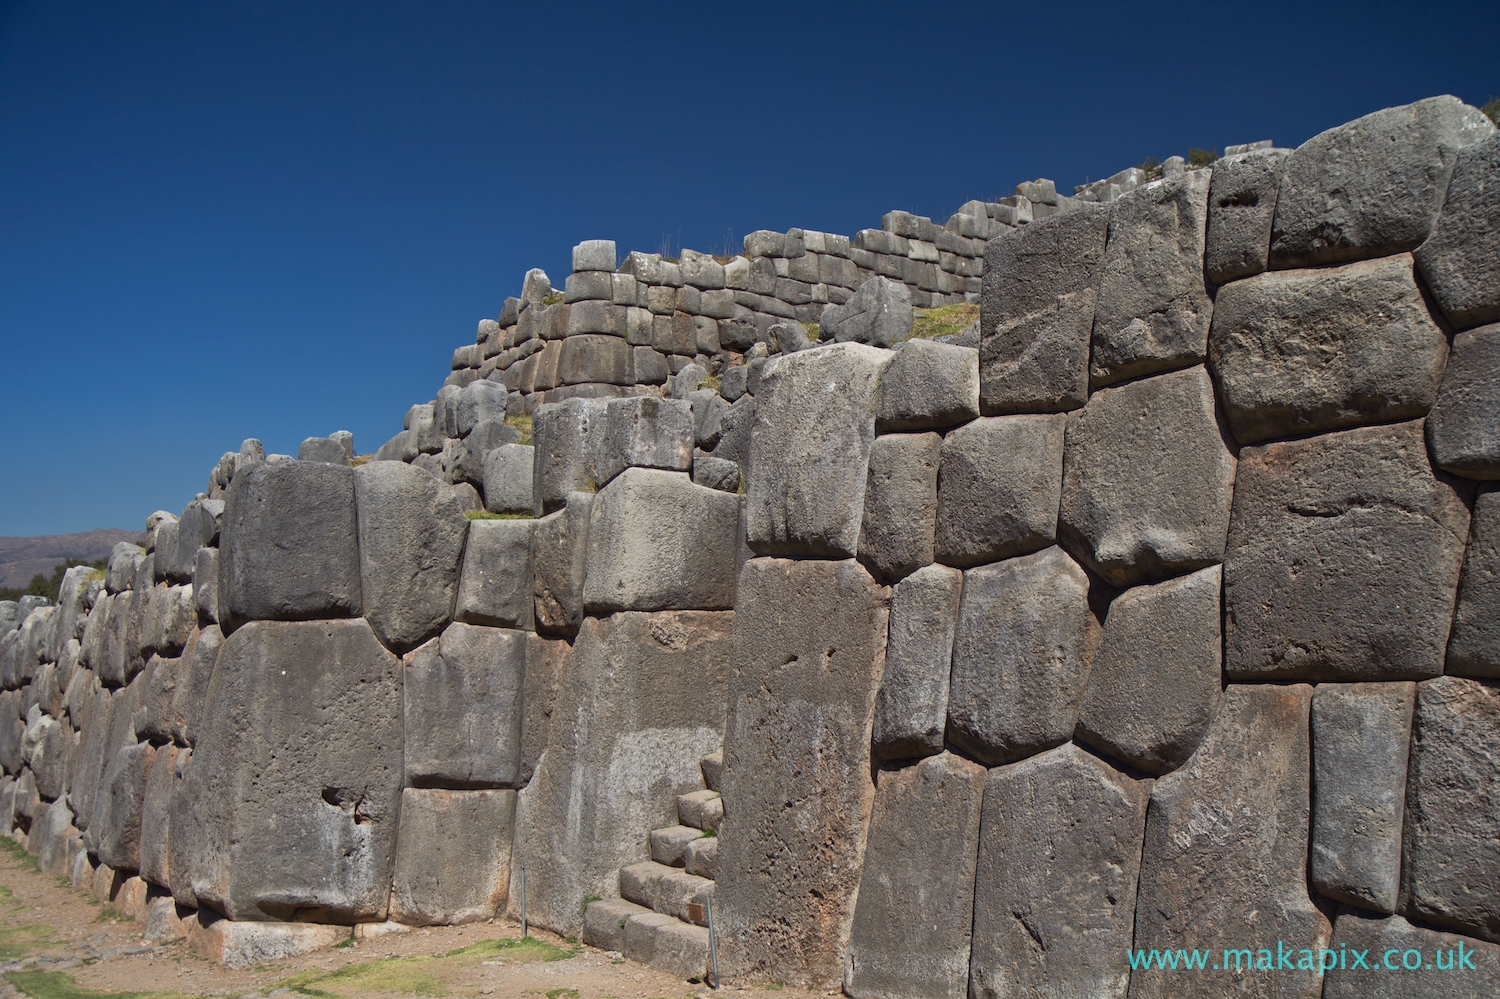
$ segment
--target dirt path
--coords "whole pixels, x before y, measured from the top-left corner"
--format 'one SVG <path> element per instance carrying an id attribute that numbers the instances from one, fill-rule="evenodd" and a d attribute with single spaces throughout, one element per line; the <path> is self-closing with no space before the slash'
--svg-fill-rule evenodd
<path id="1" fill-rule="evenodd" d="M 0 999 L 95 999 L 102 994 L 132 994 L 132 999 L 178 999 L 207 996 L 355 999 L 405 996 L 570 999 L 677 999 L 708 993 L 703 985 L 680 981 L 620 959 L 618 955 L 576 945 L 548 933 L 535 931 L 523 941 L 518 925 L 505 922 L 411 930 L 237 972 L 191 955 L 182 942 L 154 947 L 142 943 L 143 927 L 69 886 L 65 880 L 41 874 L 31 858 L 17 851 L 7 838 L 0 855 Z M 764 985 L 736 988 L 728 984 L 718 995 L 763 995 L 780 999 L 809 999 L 818 994 Z"/>

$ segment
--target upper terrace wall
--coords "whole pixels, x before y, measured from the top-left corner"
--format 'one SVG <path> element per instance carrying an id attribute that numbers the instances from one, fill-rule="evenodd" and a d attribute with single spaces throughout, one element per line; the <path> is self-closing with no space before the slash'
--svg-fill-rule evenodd
<path id="1" fill-rule="evenodd" d="M 326 945 L 331 924 L 448 922 L 519 911 L 521 870 L 532 921 L 678 972 L 702 974 L 710 899 L 725 977 L 842 985 L 850 995 L 1492 995 L 1500 983 L 1500 688 L 1496 634 L 1500 379 L 1500 134 L 1473 109 L 1443 97 L 1365 117 L 1287 151 L 1255 150 L 1001 233 L 986 244 L 978 348 L 928 342 L 751 348 L 716 391 L 675 379 L 665 398 L 571 399 L 534 408 L 533 447 L 506 439 L 510 390 L 479 378 L 410 413 L 397 456 L 351 469 L 344 440 L 310 440 L 300 461 L 229 455 L 181 518 L 154 517 L 147 551 L 121 546 L 103 580 L 70 571 L 58 607 L 34 609 L 0 641 L 0 808 L 47 868 L 154 899 L 155 932 L 214 933 L 227 957 L 250 923 Z M 1131 948 L 1208 954 L 1204 970 L 1133 968 Z M 1432 970 L 1361 972 L 1345 957 L 1419 952 Z M 467 520 L 480 503 L 513 519 Z M 1475 970 L 1442 970 L 1464 948 Z M 1245 949 L 1240 971 L 1211 967 Z"/>

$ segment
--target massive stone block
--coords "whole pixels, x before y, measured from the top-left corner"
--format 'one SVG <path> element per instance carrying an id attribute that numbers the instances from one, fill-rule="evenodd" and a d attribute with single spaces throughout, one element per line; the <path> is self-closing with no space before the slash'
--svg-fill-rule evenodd
<path id="1" fill-rule="evenodd" d="M 147 782 L 157 758 L 157 750 L 149 744 L 142 742 L 118 749 L 106 766 L 101 782 L 101 794 L 105 797 L 98 803 L 90 830 L 96 836 L 98 856 L 103 863 L 115 869 L 138 870 L 141 859 L 141 828 Z"/>
<path id="2" fill-rule="evenodd" d="M 967 991 L 976 865 L 986 771 L 979 765 L 947 753 L 903 768 L 880 771 L 851 937 L 844 992 L 855 999 L 869 997 L 915 996 L 965 999 Z"/>
<path id="3" fill-rule="evenodd" d="M 1465 554 L 1452 630 L 1447 649 L 1444 673 L 1476 677 L 1500 677 L 1500 487 L 1486 486 L 1479 489 L 1473 508 L 1471 537 Z"/>
<path id="4" fill-rule="evenodd" d="M 1068 418 L 1058 533 L 1061 543 L 1075 556 L 1117 586 L 1131 585 L 1212 565 L 1223 559 L 1237 464 L 1232 445 L 1216 414 L 1213 386 L 1202 366 L 1145 379 L 1095 393 L 1082 411 Z"/>
<path id="5" fill-rule="evenodd" d="M 1204 255 L 1204 272 L 1210 283 L 1221 284 L 1261 272 L 1267 269 L 1273 219 L 1283 166 L 1289 150 L 1265 149 L 1222 158 L 1214 164 L 1209 193 L 1208 222 Z"/>
<path id="6" fill-rule="evenodd" d="M 174 696 L 172 711 L 174 740 L 189 746 L 196 744 L 218 654 L 224 640 L 222 632 L 217 625 L 208 625 L 197 632 L 185 649 L 181 662 L 184 666 Z"/>
<path id="7" fill-rule="evenodd" d="M 1067 742 L 1075 728 L 1089 665 L 1098 643 L 1100 628 L 1088 602 L 1089 582 L 1083 570 L 1056 546 L 1037 553 L 965 572 L 955 641 L 948 709 L 948 739 L 989 766 L 1001 765 Z"/>
<path id="8" fill-rule="evenodd" d="M 1216 957 L 1225 951 L 1272 946 L 1278 941 L 1291 951 L 1326 947 L 1330 937 L 1330 922 L 1312 901 L 1306 879 L 1309 808 L 1308 717 L 1313 688 L 1305 685 L 1231 686 L 1204 743 L 1183 768 L 1157 780 L 1151 792 L 1135 912 L 1134 949 L 1207 950 Z M 1317 997 L 1322 983 L 1316 971 L 1258 971 L 1247 969 L 1137 970 L 1131 973 L 1130 997 L 1221 997 L 1227 994 Z"/>
<path id="9" fill-rule="evenodd" d="M 510 859 L 516 795 L 514 790 L 438 790 L 406 789 L 402 795 L 398 843 L 391 902 L 391 919 L 411 925 L 452 925 L 491 919 L 504 912 L 510 877 Z"/>
<path id="10" fill-rule="evenodd" d="M 1500 753 L 1500 687 L 1474 680 L 1444 676 L 1418 684 L 1407 788 L 1403 875 L 1403 915 L 1448 928 L 1500 943 Z"/>
<path id="11" fill-rule="evenodd" d="M 1081 707 L 1076 739 L 1149 774 L 1162 774 L 1183 765 L 1199 745 L 1218 708 L 1221 687 L 1220 568 L 1216 566 L 1161 583 L 1131 588 L 1113 599 L 1105 620 L 1100 645 L 1090 668 L 1086 693 Z"/>
<path id="12" fill-rule="evenodd" d="M 721 784 L 724 808 L 714 913 L 721 973 L 835 987 L 842 980 L 874 791 L 870 768 L 870 728 L 885 655 L 889 595 L 856 562 L 751 559 L 741 573 Z"/>
<path id="13" fill-rule="evenodd" d="M 604 435 L 605 417 L 605 401 L 574 398 L 538 407 L 533 416 L 533 444 L 536 460 L 533 480 L 535 517 L 539 518 L 563 506 L 570 492 L 579 491 L 591 493 L 597 489 L 597 452 Z"/>
<path id="14" fill-rule="evenodd" d="M 521 756 L 522 690 L 526 664 L 526 632 L 453 623 L 440 636 L 406 655 L 403 682 L 406 783 L 415 787 L 484 788 L 516 786 Z"/>
<path id="15" fill-rule="evenodd" d="M 528 634 L 522 701 L 523 707 L 521 740 L 523 753 L 517 782 L 523 786 L 530 781 L 546 745 L 572 646 L 566 639 L 549 639 L 533 634 Z"/>
<path id="16" fill-rule="evenodd" d="M 1481 112 L 1448 95 L 1381 110 L 1328 130 L 1308 140 L 1287 158 L 1277 203 L 1270 255 L 1272 268 L 1302 267 L 1387 255 L 1415 248 L 1426 239 L 1439 213 L 1460 150 L 1493 134 L 1495 129 Z"/>
<path id="17" fill-rule="evenodd" d="M 1224 574 L 1226 675 L 1235 679 L 1378 680 L 1425 678 L 1441 672 L 1470 515 L 1465 502 L 1473 485 L 1434 476 L 1418 422 L 1352 430 L 1299 441 L 1248 448 L 1242 452 Z"/>
<path id="18" fill-rule="evenodd" d="M 384 644 L 397 651 L 408 649 L 433 634 L 452 617 L 468 524 L 462 500 L 454 490 L 414 467 L 394 462 L 372 462 L 355 470 L 359 525 L 359 553 L 365 616 Z"/>
<path id="19" fill-rule="evenodd" d="M 1058 412 L 1080 408 L 1088 399 L 1090 338 L 1094 319 L 1109 218 L 1108 207 L 1084 203 L 1069 211 L 1012 230 L 987 243 L 981 304 L 980 401 L 986 415 L 1019 412 Z"/>
<path id="20" fill-rule="evenodd" d="M 888 434 L 877 438 L 871 450 L 858 547 L 860 559 L 882 578 L 896 580 L 933 561 L 940 448 L 944 440 L 936 433 L 918 434 Z"/>
<path id="21" fill-rule="evenodd" d="M 186 787 L 197 831 L 191 837 L 191 891 L 197 900 L 237 920 L 378 921 L 386 917 L 394 856 L 403 772 L 401 663 L 381 646 L 366 621 L 301 623 L 253 622 L 230 635 L 221 649 Z"/>
<path id="22" fill-rule="evenodd" d="M 531 630 L 533 626 L 533 603 L 531 566 L 532 536 L 536 520 L 477 520 L 469 524 L 465 545 L 454 615 L 455 619 L 468 623 Z"/>
<path id="23" fill-rule="evenodd" d="M 877 415 L 877 431 L 886 432 L 939 429 L 967 422 L 979 416 L 979 354 L 973 348 L 918 339 L 903 342 L 896 347 L 891 364 L 882 380 Z"/>
<path id="24" fill-rule="evenodd" d="M 229 630 L 249 620 L 282 620 L 357 616 L 362 608 L 353 469 L 321 463 L 259 462 L 237 472 L 227 492 L 218 565 L 221 624 Z"/>
<path id="25" fill-rule="evenodd" d="M 1230 426 L 1241 444 L 1424 415 L 1435 401 L 1447 351 L 1447 336 L 1434 322 L 1417 285 L 1409 253 L 1379 260 L 1363 261 L 1332 268 L 1268 273 L 1230 284 L 1220 291 L 1209 341 L 1210 362 L 1221 389 Z"/>
<path id="26" fill-rule="evenodd" d="M 483 465 L 483 485 L 486 510 L 496 513 L 532 513 L 534 509 L 534 488 L 533 477 L 535 462 L 534 448 L 530 445 L 504 444 L 485 454 Z"/>
<path id="27" fill-rule="evenodd" d="M 538 631 L 545 634 L 571 635 L 577 632 L 583 613 L 583 590 L 587 561 L 589 524 L 594 495 L 586 493 L 571 493 L 564 509 L 535 521 L 532 536 L 532 563 L 535 624 Z"/>
<path id="28" fill-rule="evenodd" d="M 1451 353 L 1426 424 L 1427 439 L 1436 465 L 1444 470 L 1472 479 L 1487 480 L 1500 479 L 1500 426 L 1494 416 L 1500 409 L 1500 324 L 1458 333 L 1453 339 Z"/>
<path id="29" fill-rule="evenodd" d="M 1310 881 L 1320 893 L 1332 899 L 1387 914 L 1395 911 L 1401 866 L 1401 840 L 1415 684 L 1408 682 L 1384 683 L 1322 684 L 1316 688 L 1311 710 L 1313 769 Z"/>
<path id="30" fill-rule="evenodd" d="M 914 320 L 910 290 L 904 283 L 877 275 L 864 281 L 852 297 L 842 305 L 828 304 L 821 312 L 820 329 L 824 339 L 841 343 L 854 342 L 887 348 L 911 336 Z"/>
<path id="31" fill-rule="evenodd" d="M 575 934 L 581 929 L 584 899 L 617 895 L 620 867 L 648 859 L 647 831 L 674 824 L 676 796 L 702 787 L 697 761 L 721 746 L 734 612 L 623 613 L 583 621 L 551 721 L 547 747 L 530 782 L 518 797 L 510 909 L 519 914 L 518 871 L 527 869 L 527 918 L 558 933 Z"/>
<path id="32" fill-rule="evenodd" d="M 1500 994 L 1500 947 L 1413 925 L 1400 916 L 1380 917 L 1368 913 L 1343 908 L 1335 921 L 1332 947 L 1340 963 L 1326 974 L 1322 999 L 1461 999 Z M 1417 960 L 1409 956 L 1414 951 L 1422 957 L 1413 968 L 1402 962 Z M 1355 960 L 1356 953 L 1364 960 L 1362 965 Z"/>
<path id="33" fill-rule="evenodd" d="M 1443 207 L 1430 236 L 1415 253 L 1428 287 L 1449 322 L 1459 329 L 1500 321 L 1500 205 L 1494 195 L 1494 186 L 1500 175 L 1500 133 L 1495 133 L 1459 151 Z"/>
<path id="34" fill-rule="evenodd" d="M 570 335 L 563 340 L 557 358 L 557 381 L 559 385 L 590 384 L 633 385 L 632 348 L 624 339 L 625 309 L 601 303 L 580 303 L 571 310 L 569 317 Z M 611 332 L 572 334 L 576 319 L 587 319 L 594 310 L 587 307 L 597 304 L 604 322 L 583 322 L 576 325 L 609 325 L 613 327 Z"/>
<path id="35" fill-rule="evenodd" d="M 694 418 L 688 401 L 643 396 L 608 401 L 605 409 L 603 438 L 596 459 L 597 485 L 601 488 L 627 468 L 634 467 L 687 471 L 691 466 L 694 441 Z"/>
<path id="36" fill-rule="evenodd" d="M 749 546 L 758 554 L 847 558 L 856 555 L 881 377 L 891 357 L 889 352 L 861 344 L 848 343 L 808 350 L 768 361 L 756 398 L 747 481 Z"/>
<path id="37" fill-rule="evenodd" d="M 1207 335 L 1214 305 L 1208 294 L 1203 269 L 1211 170 L 1196 170 L 1133 190 L 1113 203 L 1092 331 L 1091 382 L 1094 388 L 1153 373 L 1196 364 L 1205 357 Z"/>
<path id="38" fill-rule="evenodd" d="M 740 503 L 736 495 L 696 485 L 684 473 L 644 468 L 628 468 L 600 492 L 592 504 L 587 567 L 583 582 L 583 605 L 589 613 L 608 613 L 619 610 L 717 610 L 733 608 Z"/>
<path id="39" fill-rule="evenodd" d="M 141 817 L 139 871 L 141 878 L 147 882 L 170 890 L 170 807 L 178 754 L 185 751 L 169 745 L 160 748 L 148 774 L 144 792 Z"/>
<path id="40" fill-rule="evenodd" d="M 1066 417 L 1061 415 L 982 418 L 949 432 L 942 441 L 935 543 L 936 558 L 945 564 L 968 567 L 1037 551 L 1055 543 L 1062 479 Z"/>
<path id="41" fill-rule="evenodd" d="M 874 754 L 880 759 L 906 759 L 942 753 L 947 711 L 952 654 L 959 610 L 963 573 L 942 565 L 929 565 L 911 574 L 893 588 L 886 660 L 876 704 L 872 738 Z"/>
<path id="42" fill-rule="evenodd" d="M 1067 745 L 1019 763 L 990 771 L 985 789 L 978 869 L 974 893 L 974 935 L 968 995 L 977 999 L 1032 995 L 1123 996 L 1130 976 L 1129 954 L 1150 782 L 1134 780 L 1076 746 Z"/>

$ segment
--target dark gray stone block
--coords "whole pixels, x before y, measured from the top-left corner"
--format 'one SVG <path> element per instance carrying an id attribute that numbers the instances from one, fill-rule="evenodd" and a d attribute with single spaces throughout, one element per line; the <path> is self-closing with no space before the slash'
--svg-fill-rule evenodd
<path id="1" fill-rule="evenodd" d="M 453 623 L 439 636 L 406 655 L 403 679 L 406 783 L 411 786 L 461 788 L 516 786 L 521 756 L 522 688 L 526 662 L 526 632 Z"/>
<path id="2" fill-rule="evenodd" d="M 938 484 L 935 554 L 938 561 L 963 568 L 1037 551 L 1055 543 L 1062 481 L 1066 416 L 1050 415 L 981 418 L 949 432 L 943 439 Z"/>

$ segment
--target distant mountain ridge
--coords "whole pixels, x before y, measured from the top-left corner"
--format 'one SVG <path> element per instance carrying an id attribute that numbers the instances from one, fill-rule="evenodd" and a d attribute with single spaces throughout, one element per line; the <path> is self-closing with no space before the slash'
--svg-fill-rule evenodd
<path id="1" fill-rule="evenodd" d="M 92 561 L 107 557 L 118 542 L 125 541 L 140 544 L 144 539 L 143 532 L 120 529 L 97 529 L 92 531 L 63 535 L 23 537 L 0 537 L 0 587 L 23 587 L 37 574 L 49 575 L 55 566 L 69 558 Z"/>

